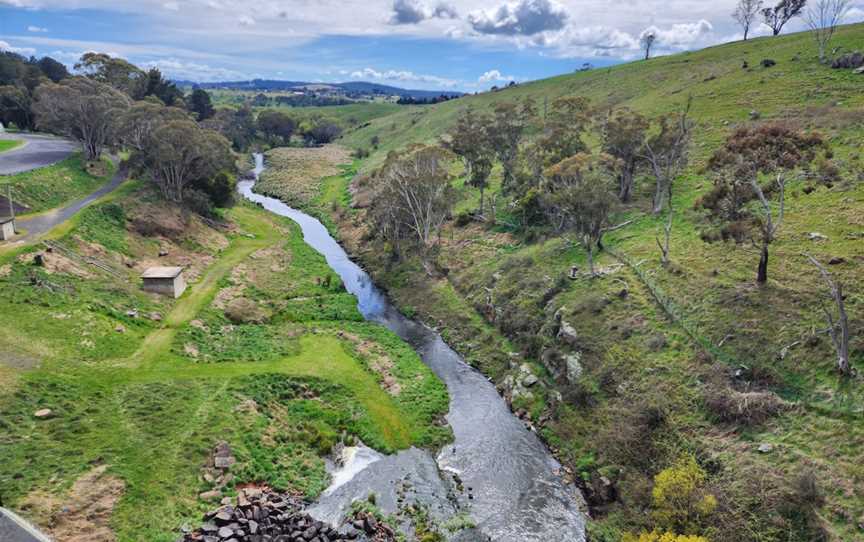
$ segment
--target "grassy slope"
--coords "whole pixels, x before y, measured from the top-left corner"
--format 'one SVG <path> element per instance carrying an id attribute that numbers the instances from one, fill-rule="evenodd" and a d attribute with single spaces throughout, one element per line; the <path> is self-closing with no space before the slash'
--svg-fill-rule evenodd
<path id="1" fill-rule="evenodd" d="M 6 152 L 14 149 L 22 145 L 23 141 L 19 140 L 0 140 L 0 153 Z"/>
<path id="2" fill-rule="evenodd" d="M 13 199 L 27 206 L 34 214 L 61 206 L 91 193 L 110 180 L 116 169 L 107 158 L 97 167 L 86 171 L 80 154 L 76 154 L 55 165 L 3 178 L 2 184 L 11 184 L 13 192 Z"/>
<path id="3" fill-rule="evenodd" d="M 676 110 L 692 93 L 697 126 L 693 166 L 677 187 L 672 272 L 659 266 L 655 239 L 661 223 L 645 213 L 650 187 L 644 186 L 638 203 L 617 218 L 636 222 L 608 237 L 606 244 L 637 262 L 643 275 L 677 307 L 678 322 L 670 321 L 638 274 L 626 266 L 607 278 L 593 282 L 561 280 L 569 265 L 584 263 L 584 254 L 556 238 L 535 242 L 476 226 L 446 229 L 438 264 L 449 271 L 447 278 L 429 279 L 417 261 L 385 268 L 381 258 L 358 243 L 353 246 L 402 305 L 436 324 L 469 359 L 500 381 L 508 366 L 509 337 L 529 362 L 539 362 L 540 353 L 568 349 L 555 339 L 557 312 L 577 329 L 586 375 L 572 387 L 547 375 L 546 382 L 563 393 L 563 402 L 554 402 L 554 392 L 523 407 L 551 415 L 542 431 L 564 461 L 590 485 L 602 475 L 613 479 L 619 491 L 619 503 L 603 507 L 592 529 L 598 540 L 617 540 L 622 530 L 653 526 L 647 514 L 652 476 L 685 453 L 694 453 L 711 474 L 710 482 L 722 505 L 704 528 L 713 540 L 796 540 L 811 537 L 807 522 L 821 526 L 832 540 L 864 540 L 864 425 L 861 381 L 841 386 L 832 370 L 833 353 L 827 337 L 809 338 L 812 330 L 824 327 L 819 300 L 826 287 L 800 254 L 808 250 L 824 261 L 837 256 L 847 262 L 831 269 L 846 284 L 856 364 L 864 365 L 861 244 L 864 191 L 855 157 L 861 152 L 864 78 L 848 71 L 832 70 L 815 62 L 815 45 L 806 33 L 772 39 L 761 39 L 531 83 L 517 88 L 394 114 L 346 136 L 344 145 L 369 148 L 372 136 L 379 136 L 382 148 L 361 166 L 367 172 L 382 161 L 387 152 L 411 142 L 434 142 L 465 106 L 489 107 L 495 102 L 531 97 L 538 104 L 568 94 L 589 96 L 595 105 L 631 107 L 649 116 Z M 703 243 L 699 233 L 707 227 L 702 215 L 692 210 L 695 201 L 712 186 L 703 169 L 706 159 L 736 124 L 746 122 L 754 109 L 765 119 L 787 119 L 828 134 L 846 179 L 831 189 L 821 187 L 807 196 L 803 180 L 791 186 L 786 221 L 773 251 L 771 284 L 763 290 L 752 286 L 758 256 L 742 246 Z M 720 423 L 706 405 L 708 398 L 752 389 L 772 391 L 797 406 L 763 424 Z M 864 46 L 864 25 L 842 27 L 836 42 L 848 51 Z M 796 481 L 806 471 L 814 472 L 825 502 L 805 500 Z M 358 239 L 356 215 L 340 210 L 346 240 Z M 657 407 L 666 414 L 660 427 L 644 427 L 644 415 Z M 476 206 L 476 194 L 463 189 L 460 210 Z M 818 244 L 807 239 L 810 232 L 822 232 L 830 241 Z M 777 452 L 762 455 L 755 449 L 762 443 L 773 443 Z M 600 265 L 616 266 L 621 262 L 606 253 Z M 714 363 L 698 344 L 713 344 Z M 780 356 L 782 348 L 801 340 L 805 343 Z M 778 65 L 767 70 L 758 64 L 769 57 Z M 740 367 L 744 378 L 729 378 Z"/>
<path id="4" fill-rule="evenodd" d="M 445 389 L 409 347 L 379 326 L 363 323 L 350 295 L 341 290 L 322 257 L 306 246 L 296 225 L 245 205 L 229 212 L 236 228 L 223 245 L 216 241 L 224 235 L 195 222 L 179 239 L 150 239 L 136 234 L 131 217 L 139 205 L 159 204 L 149 192 L 140 188 L 110 202 L 92 207 L 92 220 L 77 223 L 58 240 L 79 252 L 93 253 L 96 242 L 113 250 L 96 252 L 100 260 L 114 264 L 122 278 L 96 273 L 94 269 L 41 268 L 31 265 L 33 248 L 5 254 L 0 262 L 0 343 L 4 352 L 0 369 L 0 486 L 5 502 L 47 523 L 51 511 L 34 503 L 34 495 L 49 494 L 62 501 L 73 481 L 97 464 L 109 464 L 109 474 L 122 480 L 126 487 L 110 521 L 118 540 L 174 540 L 181 524 L 196 521 L 205 505 L 197 499 L 197 493 L 211 488 L 199 476 L 211 447 L 219 440 L 229 441 L 238 460 L 228 494 L 237 483 L 258 482 L 314 496 L 327 486 L 322 456 L 337 442 L 359 438 L 385 452 L 414 445 L 439 445 L 449 434 L 436 423 L 448 407 Z M 122 262 L 151 259 L 165 245 L 172 254 L 214 264 L 199 267 L 203 274 L 177 302 L 138 292 L 133 272 L 123 270 Z M 231 325 L 216 304 L 223 291 L 241 289 L 272 315 L 267 323 Z M 385 361 L 402 392 L 398 396 L 385 393 L 379 368 Z M 32 414 L 40 408 L 53 408 L 56 417 L 38 422 Z M 128 220 L 116 219 L 118 206 L 125 211 Z M 165 316 L 158 322 L 148 316 L 155 311 Z M 255 400 L 254 409 L 237 409 Z M 134 307 L 140 317 L 126 315 Z"/>

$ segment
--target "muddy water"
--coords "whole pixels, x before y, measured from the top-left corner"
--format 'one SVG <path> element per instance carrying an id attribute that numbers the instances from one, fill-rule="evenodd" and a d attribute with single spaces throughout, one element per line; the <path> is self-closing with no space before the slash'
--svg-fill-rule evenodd
<path id="1" fill-rule="evenodd" d="M 492 384 L 481 374 L 467 365 L 434 331 L 405 317 L 395 309 L 366 273 L 352 261 L 319 221 L 279 201 L 253 192 L 254 181 L 240 182 L 239 190 L 243 196 L 276 214 L 290 218 L 301 227 L 306 243 L 324 256 L 333 270 L 340 275 L 348 291 L 357 297 L 359 310 L 366 319 L 384 325 L 414 347 L 424 361 L 447 386 L 451 402 L 447 419 L 454 432 L 454 441 L 435 456 L 423 450 L 410 449 L 391 456 L 378 456 L 367 449 L 353 452 L 361 457 L 362 466 L 348 459 L 344 468 L 333 475 L 338 485 L 331 486 L 309 512 L 320 519 L 338 523 L 354 499 L 366 498 L 372 491 L 378 495 L 378 505 L 386 512 L 394 513 L 399 503 L 422 502 L 436 518 L 446 518 L 458 513 L 467 514 L 477 528 L 459 536 L 457 540 L 530 541 L 585 541 L 585 518 L 580 511 L 581 497 L 574 486 L 566 484 L 558 474 L 560 467 L 540 440 L 513 415 Z M 264 169 L 263 156 L 256 155 L 256 176 Z"/>

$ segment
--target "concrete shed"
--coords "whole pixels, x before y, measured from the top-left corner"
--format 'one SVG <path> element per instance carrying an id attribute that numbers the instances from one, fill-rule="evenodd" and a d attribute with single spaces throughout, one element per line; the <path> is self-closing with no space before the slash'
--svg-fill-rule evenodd
<path id="1" fill-rule="evenodd" d="M 183 274 L 183 267 L 154 267 L 146 270 L 142 275 L 143 283 L 143 290 L 168 296 L 178 298 L 183 294 L 187 287 Z"/>
<path id="2" fill-rule="evenodd" d="M 0 218 L 0 241 L 8 240 L 15 236 L 16 232 L 15 227 L 15 221 L 14 217 L 8 217 L 6 218 Z"/>

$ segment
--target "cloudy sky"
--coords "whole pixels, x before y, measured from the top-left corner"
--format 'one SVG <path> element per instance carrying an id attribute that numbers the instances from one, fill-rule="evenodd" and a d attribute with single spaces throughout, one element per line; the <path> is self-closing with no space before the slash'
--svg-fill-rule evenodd
<path id="1" fill-rule="evenodd" d="M 729 16 L 738 0 L 225 0 L 0 0 L 0 48 L 25 54 L 48 55 L 70 64 L 85 51 L 97 51 L 122 56 L 140 65 L 157 66 L 173 78 L 206 81 L 264 78 L 311 81 L 368 80 L 412 88 L 478 90 L 513 80 L 526 81 L 572 71 L 587 62 L 599 66 L 637 58 L 640 33 L 651 27 L 659 36 L 658 53 L 668 53 L 740 39 L 740 31 Z M 857 1 L 848 21 L 864 20 L 864 0 Z M 790 32 L 804 27 L 799 20 L 789 24 Z"/>

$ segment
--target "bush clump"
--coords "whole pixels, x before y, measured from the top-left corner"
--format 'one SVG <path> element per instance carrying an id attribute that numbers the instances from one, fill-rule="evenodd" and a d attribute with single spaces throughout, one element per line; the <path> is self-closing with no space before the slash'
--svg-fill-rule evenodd
<path id="1" fill-rule="evenodd" d="M 707 474 L 691 455 L 680 458 L 677 463 L 671 467 L 663 470 L 655 476 L 652 498 L 653 517 L 658 526 L 676 532 L 694 533 L 700 530 L 707 517 L 713 513 L 717 506 L 717 498 L 706 491 Z"/>

